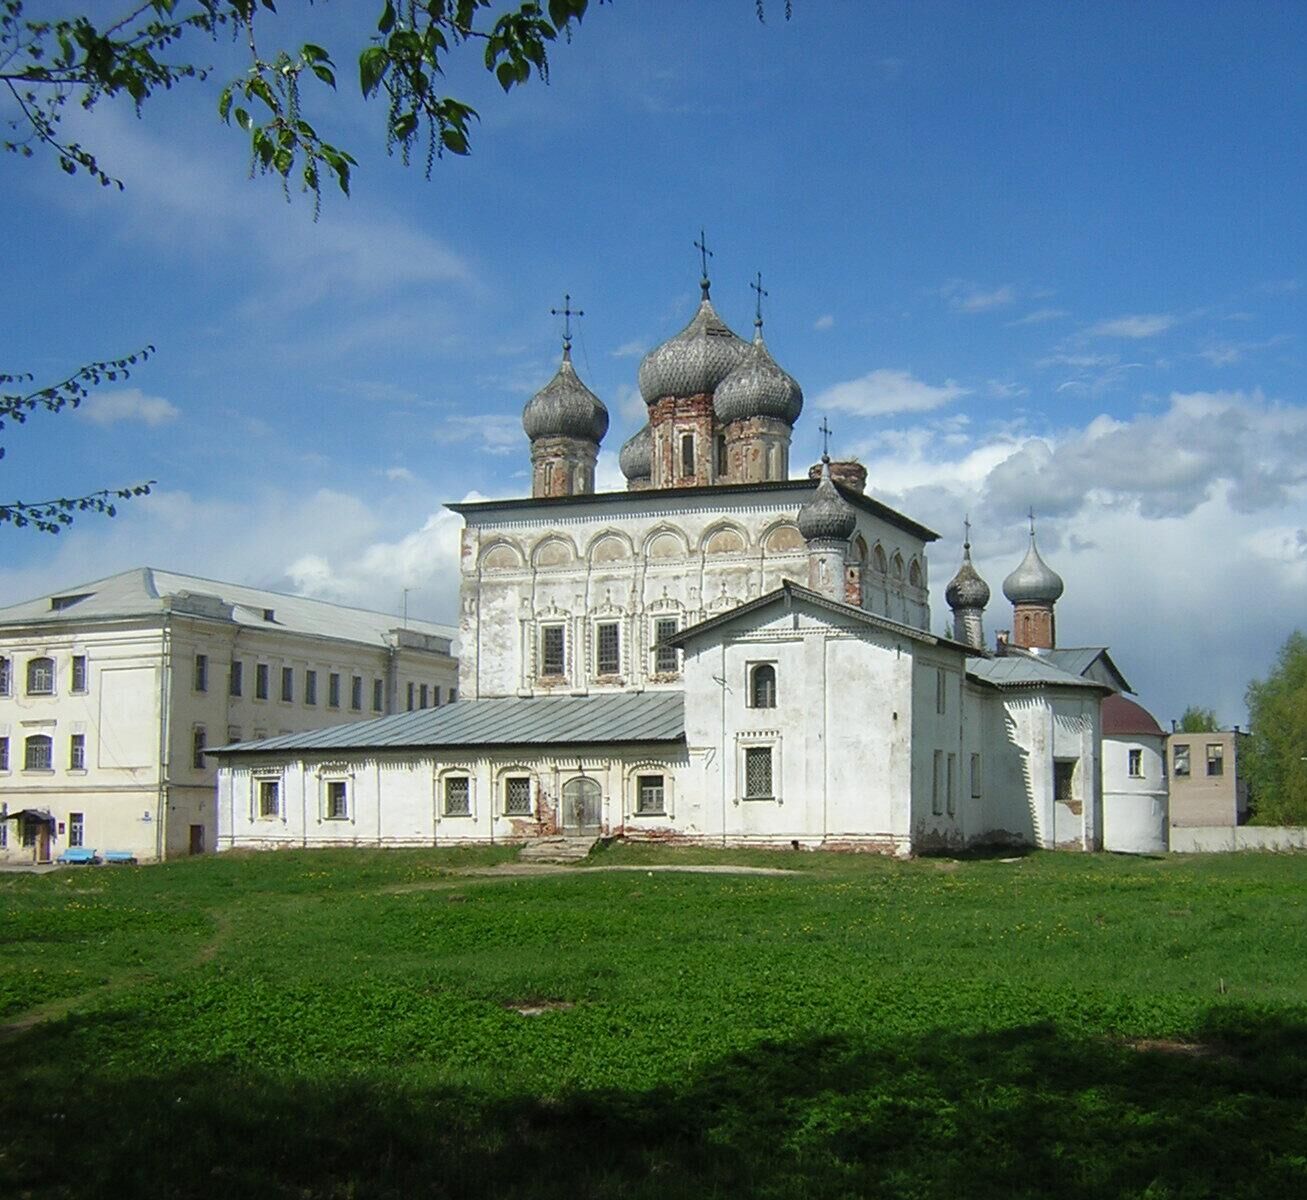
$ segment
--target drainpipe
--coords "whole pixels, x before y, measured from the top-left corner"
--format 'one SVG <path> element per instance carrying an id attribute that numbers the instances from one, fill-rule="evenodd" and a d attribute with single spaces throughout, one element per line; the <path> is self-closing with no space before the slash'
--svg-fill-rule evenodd
<path id="1" fill-rule="evenodd" d="M 724 847 L 727 842 L 726 822 L 727 818 L 726 753 L 726 706 L 727 684 L 725 649 L 725 640 L 721 646 L 721 668 L 719 681 L 721 694 L 721 743 L 719 767 L 721 802 L 721 839 Z"/>
<path id="2" fill-rule="evenodd" d="M 155 837 L 157 860 L 163 861 L 166 844 L 165 834 L 170 763 L 170 708 L 172 657 L 171 636 L 171 614 L 165 613 L 162 629 L 162 654 L 160 688 L 160 739 L 159 772 Z"/>

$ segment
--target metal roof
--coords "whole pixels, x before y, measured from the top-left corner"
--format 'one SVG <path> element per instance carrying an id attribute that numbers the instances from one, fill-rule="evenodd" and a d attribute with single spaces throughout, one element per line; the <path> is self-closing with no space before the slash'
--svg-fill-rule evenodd
<path id="1" fill-rule="evenodd" d="M 229 745 L 208 751 L 217 754 L 244 754 L 271 751 L 323 751 L 473 746 L 584 744 L 681 741 L 684 737 L 684 703 L 680 690 L 638 693 L 609 693 L 575 696 L 463 700 L 442 707 L 398 714 L 367 721 Z"/>
<path id="2" fill-rule="evenodd" d="M 0 610 L 0 626 L 79 623 L 157 615 L 169 611 L 227 621 L 242 625 L 380 645 L 390 644 L 388 635 L 402 623 L 395 615 L 145 567 L 70 587 Z M 451 641 L 458 635 L 454 627 L 411 619 L 405 625 L 409 632 Z"/>
<path id="3" fill-rule="evenodd" d="M 1122 690 L 1129 692 L 1133 690 L 1112 659 L 1106 647 L 1091 646 L 1031 650 L 1027 653 L 1035 654 L 1063 670 L 1076 675 L 1085 675 L 1095 663 L 1102 661 L 1108 673 L 1117 679 Z"/>
<path id="4" fill-rule="evenodd" d="M 1107 693 L 1115 691 L 1108 685 L 1064 670 L 1050 663 L 1022 654 L 967 659 L 967 673 L 974 678 L 1001 687 L 1057 686 L 1087 688 Z"/>

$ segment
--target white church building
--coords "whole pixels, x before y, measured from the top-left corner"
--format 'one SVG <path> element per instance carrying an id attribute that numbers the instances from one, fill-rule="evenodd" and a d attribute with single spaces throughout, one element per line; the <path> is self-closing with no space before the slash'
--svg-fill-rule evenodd
<path id="1" fill-rule="evenodd" d="M 898 854 L 994 843 L 1095 850 L 1104 846 L 1101 701 L 1127 686 L 1103 648 L 1069 651 L 1056 646 L 1054 610 L 1063 586 L 1034 545 L 1003 586 L 1013 609 L 1012 633 L 987 651 L 981 621 L 991 593 L 970 562 L 970 543 L 946 594 L 954 618 L 951 638 L 930 633 L 927 548 L 937 534 L 865 494 L 866 469 L 827 457 L 804 478 L 790 478 L 790 435 L 802 408 L 802 391 L 766 349 L 759 314 L 752 343 L 736 337 L 716 313 L 704 278 L 700 306 L 684 330 L 646 355 L 638 373 L 649 422 L 620 450 L 627 491 L 595 493 L 594 469 L 608 411 L 575 373 L 566 338 L 560 368 L 523 410 L 533 469 L 530 498 L 450 505 L 462 518 L 458 703 L 221 748 L 218 756 L 218 848 L 519 842 L 566 833 L 682 842 L 868 849 Z M 1133 816 L 1114 827 L 1138 831 Z"/>

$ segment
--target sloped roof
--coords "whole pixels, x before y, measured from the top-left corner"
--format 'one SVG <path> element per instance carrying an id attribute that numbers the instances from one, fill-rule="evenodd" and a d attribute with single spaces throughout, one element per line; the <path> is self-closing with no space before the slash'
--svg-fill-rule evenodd
<path id="1" fill-rule="evenodd" d="M 986 658 L 976 657 L 967 659 L 967 673 L 975 679 L 1000 687 L 1026 687 L 1049 686 L 1087 688 L 1106 693 L 1114 692 L 1109 685 L 1066 671 L 1055 665 L 1026 655 L 1016 654 Z"/>
<path id="2" fill-rule="evenodd" d="M 1112 659 L 1107 647 L 1091 646 L 1087 647 L 1062 647 L 1051 649 L 1041 649 L 1029 651 L 1072 674 L 1085 675 L 1097 662 L 1102 662 L 1110 675 L 1117 679 L 1122 690 L 1132 692 L 1133 690 Z"/>
<path id="3" fill-rule="evenodd" d="M 0 626 L 76 623 L 154 615 L 169 611 L 185 611 L 195 615 L 208 615 L 242 625 L 380 645 L 387 644 L 387 634 L 401 624 L 395 615 L 145 567 L 70 587 L 0 610 Z M 453 627 L 409 618 L 406 628 L 411 632 L 452 641 L 458 633 Z M 203 599 L 211 597 L 230 608 L 230 615 L 210 603 L 208 612 Z M 264 613 L 272 611 L 271 621 Z"/>
<path id="4" fill-rule="evenodd" d="M 1101 709 L 1102 734 L 1107 735 L 1137 735 L 1164 736 L 1164 732 L 1153 716 L 1139 704 L 1117 693 L 1103 697 Z"/>
<path id="5" fill-rule="evenodd" d="M 897 636 L 902 636 L 929 645 L 939 645 L 974 654 L 974 647 L 924 631 L 839 601 L 832 600 L 787 579 L 775 590 L 688 627 L 665 639 L 663 644 L 677 646 L 778 603 L 790 605 L 797 601 Z"/>
<path id="6" fill-rule="evenodd" d="M 255 754 L 270 751 L 331 751 L 436 747 L 674 742 L 684 739 L 684 701 L 679 690 L 639 693 L 605 693 L 597 695 L 463 700 L 442 707 L 403 713 L 366 721 L 230 745 L 207 751 L 216 754 Z"/>

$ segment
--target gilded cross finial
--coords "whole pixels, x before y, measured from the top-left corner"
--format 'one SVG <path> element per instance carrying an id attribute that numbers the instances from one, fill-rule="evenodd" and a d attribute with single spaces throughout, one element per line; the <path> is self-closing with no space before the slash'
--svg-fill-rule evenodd
<path id="1" fill-rule="evenodd" d="M 570 294 L 565 294 L 564 307 L 561 309 L 551 308 L 550 313 L 555 316 L 563 315 L 565 319 L 564 340 L 564 353 L 570 353 L 572 334 L 571 318 L 575 316 L 579 318 L 585 315 L 583 310 L 573 310 L 570 306 Z"/>
<path id="2" fill-rule="evenodd" d="M 762 297 L 770 295 L 762 286 L 761 272 L 758 272 L 753 282 L 749 285 L 756 293 L 755 327 L 761 331 L 763 323 L 761 307 Z"/>
<path id="3" fill-rule="evenodd" d="M 708 298 L 710 285 L 708 276 L 707 259 L 713 256 L 713 252 L 706 247 L 705 230 L 701 227 L 700 238 L 692 244 L 700 251 L 702 268 L 701 287 L 704 299 Z"/>
<path id="4" fill-rule="evenodd" d="M 824 415 L 819 428 L 823 436 L 823 461 L 829 461 L 829 443 L 831 431 L 827 420 Z"/>

